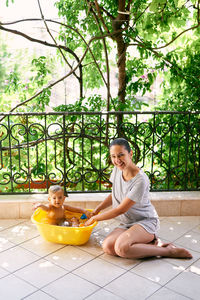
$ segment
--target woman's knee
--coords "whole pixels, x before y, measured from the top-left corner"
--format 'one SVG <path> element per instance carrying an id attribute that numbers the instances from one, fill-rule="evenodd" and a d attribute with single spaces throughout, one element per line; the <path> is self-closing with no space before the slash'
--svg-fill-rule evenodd
<path id="1" fill-rule="evenodd" d="M 118 255 L 115 253 L 115 243 L 116 241 L 119 237 L 125 230 L 121 228 L 117 228 L 112 231 L 114 232 L 112 232 L 107 236 L 103 242 L 102 247 L 104 252 L 111 255 L 116 255 L 114 256 Z"/>
<path id="2" fill-rule="evenodd" d="M 129 252 L 131 245 L 129 244 L 130 243 L 124 240 L 123 242 L 121 239 L 117 239 L 115 243 L 114 250 L 117 255 L 121 257 L 127 258 L 129 256 Z"/>
<path id="3" fill-rule="evenodd" d="M 103 242 L 102 247 L 104 252 L 110 255 L 116 255 L 115 251 L 114 250 L 114 242 L 108 239 L 105 239 Z"/>

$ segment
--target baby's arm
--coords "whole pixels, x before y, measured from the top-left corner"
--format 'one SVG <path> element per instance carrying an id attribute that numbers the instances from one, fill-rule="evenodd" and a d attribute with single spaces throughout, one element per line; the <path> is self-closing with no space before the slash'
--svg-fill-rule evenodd
<path id="1" fill-rule="evenodd" d="M 37 203 L 35 204 L 34 202 L 33 207 L 34 211 L 35 210 L 39 207 L 43 210 L 45 211 L 49 211 L 50 209 L 51 208 L 47 205 L 43 205 L 42 203 Z"/>
<path id="2" fill-rule="evenodd" d="M 79 207 L 75 207 L 68 205 L 65 204 L 64 207 L 66 210 L 73 212 L 83 213 L 84 214 L 89 218 L 92 216 L 91 212 L 88 211 L 84 209 Z"/>

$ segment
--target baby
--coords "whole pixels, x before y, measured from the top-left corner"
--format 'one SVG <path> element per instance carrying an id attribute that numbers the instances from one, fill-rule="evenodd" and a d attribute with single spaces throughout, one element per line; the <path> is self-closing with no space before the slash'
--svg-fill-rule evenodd
<path id="1" fill-rule="evenodd" d="M 79 225 L 79 220 L 75 217 L 68 219 L 65 218 L 65 210 L 71 211 L 72 212 L 76 212 L 85 214 L 88 218 L 90 218 L 92 214 L 88 211 L 84 209 L 64 204 L 65 198 L 63 189 L 58 185 L 54 185 L 49 188 L 49 198 L 48 196 L 49 203 L 48 205 L 44 205 L 40 203 L 34 205 L 34 209 L 36 209 L 39 207 L 43 210 L 47 212 L 47 216 L 50 224 L 55 225 L 67 226 L 78 227 Z"/>

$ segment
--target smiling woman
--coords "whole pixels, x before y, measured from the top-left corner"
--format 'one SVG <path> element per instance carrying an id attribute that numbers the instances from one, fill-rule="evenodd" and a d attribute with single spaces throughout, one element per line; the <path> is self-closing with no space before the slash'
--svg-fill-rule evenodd
<path id="1" fill-rule="evenodd" d="M 103 249 L 105 253 L 128 258 L 140 258 L 154 256 L 171 257 L 188 258 L 192 258 L 192 255 L 186 250 L 182 248 L 176 248 L 172 243 L 159 245 L 156 237 L 159 229 L 159 219 L 156 211 L 149 199 L 149 178 L 142 170 L 135 165 L 132 159 L 133 153 L 127 141 L 121 137 L 111 142 L 110 147 L 110 155 L 114 168 L 110 178 L 112 185 L 112 193 L 93 211 L 94 215 L 85 224 L 89 225 L 96 221 L 100 221 L 114 218 L 119 216 L 121 221 L 121 225 L 107 236 L 103 243 Z M 104 213 L 97 214 L 102 210 L 110 206 L 112 205 L 112 208 Z"/>

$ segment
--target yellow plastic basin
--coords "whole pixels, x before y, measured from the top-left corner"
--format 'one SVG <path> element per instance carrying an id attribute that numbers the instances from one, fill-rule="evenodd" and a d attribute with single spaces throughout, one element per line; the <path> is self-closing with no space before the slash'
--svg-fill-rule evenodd
<path id="1" fill-rule="evenodd" d="M 97 224 L 95 221 L 92 225 L 88 226 L 78 227 L 65 227 L 54 225 L 48 224 L 47 212 L 43 211 L 41 208 L 37 208 L 31 217 L 32 222 L 36 225 L 39 232 L 42 237 L 46 240 L 50 242 L 62 244 L 79 245 L 85 244 L 89 239 L 93 229 Z M 69 217 L 76 216 L 79 220 L 82 214 L 78 213 L 70 212 L 66 211 L 66 217 Z"/>

